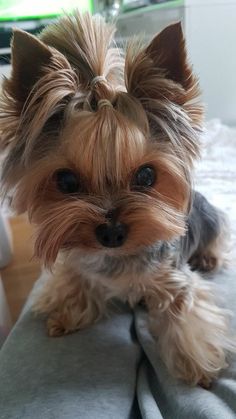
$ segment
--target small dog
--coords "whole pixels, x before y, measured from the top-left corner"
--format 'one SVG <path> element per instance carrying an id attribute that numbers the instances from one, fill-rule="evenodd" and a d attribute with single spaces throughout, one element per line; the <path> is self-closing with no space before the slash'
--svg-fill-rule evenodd
<path id="1" fill-rule="evenodd" d="M 116 298 L 129 303 L 132 308 L 142 300 L 149 313 L 150 327 L 157 340 L 158 350 L 171 373 L 189 383 L 208 386 L 226 364 L 227 351 L 235 351 L 235 345 L 228 332 L 227 312 L 216 306 L 209 287 L 197 271 L 218 269 L 223 263 L 224 238 L 226 229 L 223 215 L 192 189 L 192 170 L 194 161 L 199 155 L 199 141 L 203 120 L 203 109 L 199 101 L 199 86 L 186 57 L 185 44 L 180 24 L 174 24 L 166 28 L 145 47 L 136 42 L 129 43 L 125 57 L 114 43 L 114 28 L 98 17 L 76 13 L 72 16 L 64 16 L 56 23 L 48 26 L 38 38 L 19 30 L 15 31 L 12 43 L 12 75 L 4 81 L 1 99 L 0 134 L 2 150 L 6 153 L 2 174 L 4 193 L 13 192 L 12 206 L 20 213 L 27 211 L 30 219 L 36 226 L 35 254 L 51 269 L 52 275 L 38 296 L 35 306 L 37 312 L 48 314 L 47 327 L 50 336 L 60 336 L 88 326 L 103 316 L 110 300 Z"/>

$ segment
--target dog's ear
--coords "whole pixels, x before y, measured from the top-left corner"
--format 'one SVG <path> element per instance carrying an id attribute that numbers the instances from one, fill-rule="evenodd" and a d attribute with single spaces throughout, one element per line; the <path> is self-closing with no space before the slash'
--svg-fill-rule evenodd
<path id="1" fill-rule="evenodd" d="M 146 54 L 152 59 L 155 66 L 165 71 L 166 77 L 180 84 L 185 88 L 188 88 L 189 83 L 191 76 L 191 70 L 188 64 L 184 38 L 182 30 L 181 23 L 172 24 L 163 30 L 163 31 L 154 38 L 146 49 Z"/>
<path id="2" fill-rule="evenodd" d="M 12 73 L 9 82 L 9 87 L 14 98 L 19 102 L 24 103 L 33 87 L 42 74 L 44 66 L 47 66 L 50 62 L 52 55 L 51 50 L 44 44 L 34 36 L 21 30 L 15 30 L 13 36 L 11 47 L 12 47 Z"/>
<path id="3" fill-rule="evenodd" d="M 133 45 L 128 49 L 126 60 L 126 83 L 128 92 L 139 98 L 141 96 L 149 94 L 149 87 L 155 90 L 155 83 L 157 84 L 164 79 L 177 83 L 178 85 L 186 90 L 191 89 L 196 82 L 196 80 L 192 73 L 192 69 L 188 62 L 186 52 L 185 41 L 182 30 L 181 23 L 177 23 L 169 26 L 162 31 L 162 32 L 155 36 L 148 46 L 142 49 L 137 53 L 134 52 Z"/>
<path id="4" fill-rule="evenodd" d="M 7 150 L 1 174 L 4 183 L 15 184 L 19 179 L 19 173 L 23 172 L 27 166 L 44 147 L 49 147 L 49 139 L 39 142 L 39 138 L 44 130 L 50 133 L 54 145 L 55 143 L 55 136 L 60 128 L 63 117 L 62 113 L 70 98 L 77 90 L 77 78 L 65 57 L 53 48 L 49 47 L 36 37 L 25 32 L 17 30 L 14 34 L 12 42 L 12 71 L 10 77 L 5 79 L 2 86 L 0 98 L 0 150 Z"/>
<path id="5" fill-rule="evenodd" d="M 178 153 L 184 151 L 185 155 L 182 157 L 189 159 L 195 158 L 199 153 L 199 133 L 202 127 L 203 117 L 203 108 L 201 102 L 199 101 L 200 93 L 198 82 L 192 71 L 191 67 L 188 62 L 184 38 L 180 22 L 169 26 L 153 39 L 147 47 L 142 47 L 135 50 L 134 45 L 130 46 L 127 51 L 125 73 L 127 93 L 140 102 L 148 118 L 151 135 L 157 138 L 168 138 Z"/>

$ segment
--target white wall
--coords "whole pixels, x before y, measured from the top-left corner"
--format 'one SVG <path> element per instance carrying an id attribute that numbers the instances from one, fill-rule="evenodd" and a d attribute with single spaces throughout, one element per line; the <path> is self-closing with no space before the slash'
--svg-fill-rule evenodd
<path id="1" fill-rule="evenodd" d="M 224 122 L 232 125 L 236 125 L 236 1 L 226 2 L 209 6 L 211 5 L 198 5 L 186 8 L 185 27 L 189 54 L 194 67 L 195 72 L 199 75 L 200 84 L 202 89 L 204 101 L 208 107 L 207 114 L 207 118 L 217 117 L 221 118 Z"/>
<path id="2" fill-rule="evenodd" d="M 165 8 L 149 8 L 135 11 L 119 17 L 117 22 L 119 31 L 118 39 L 122 38 L 126 39 L 135 34 L 145 33 L 148 40 L 167 25 L 180 20 L 182 21 L 188 47 L 189 58 L 193 65 L 195 73 L 199 76 L 200 85 L 203 93 L 203 100 L 206 105 L 206 115 L 208 119 L 215 118 L 219 118 L 225 123 L 232 125 L 236 125 L 236 0 L 185 0 L 182 6 Z"/>

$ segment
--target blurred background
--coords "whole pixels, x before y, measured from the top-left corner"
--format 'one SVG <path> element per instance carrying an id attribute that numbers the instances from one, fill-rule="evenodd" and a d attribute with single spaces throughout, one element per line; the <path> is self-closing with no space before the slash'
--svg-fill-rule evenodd
<path id="1" fill-rule="evenodd" d="M 102 13 L 106 18 L 115 20 L 117 24 L 117 41 L 121 43 L 135 34 L 141 33 L 147 41 L 155 34 L 169 24 L 178 21 L 182 22 L 188 46 L 189 56 L 194 68 L 200 79 L 204 102 L 207 106 L 207 118 L 219 118 L 224 122 L 231 125 L 236 124 L 236 84 L 235 80 L 236 68 L 236 0 L 91 0 L 43 0 L 39 1 L 33 0 L 0 0 L 0 74 L 8 74 L 10 70 L 10 40 L 12 32 L 12 27 L 19 27 L 32 33 L 37 33 L 60 14 L 63 10 L 69 12 L 75 8 L 93 13 Z"/>
<path id="2" fill-rule="evenodd" d="M 212 201 L 234 217 L 236 210 L 232 203 L 235 202 L 236 188 L 234 180 L 236 176 L 236 130 L 233 128 L 236 124 L 236 0 L 73 0 L 0 0 L 0 88 L 3 77 L 9 75 L 11 70 L 10 59 L 10 42 L 13 26 L 36 34 L 65 11 L 70 12 L 75 8 L 93 13 L 100 13 L 108 20 L 115 20 L 117 27 L 116 42 L 121 45 L 132 36 L 140 33 L 147 42 L 158 32 L 171 23 L 181 20 L 187 43 L 189 57 L 199 78 L 204 102 L 206 106 L 206 115 L 208 131 L 205 154 L 205 164 L 198 173 L 199 186 L 202 191 L 211 195 Z M 41 269 L 38 261 L 32 259 L 32 230 L 24 217 L 11 217 L 4 207 L 0 213 L 0 337 L 7 332 L 18 316 L 29 292 Z M 215 180 L 218 175 L 219 181 L 216 186 Z"/>

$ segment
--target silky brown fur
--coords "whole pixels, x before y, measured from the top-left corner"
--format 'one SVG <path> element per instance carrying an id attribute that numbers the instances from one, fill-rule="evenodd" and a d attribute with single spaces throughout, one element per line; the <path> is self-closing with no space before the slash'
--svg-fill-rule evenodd
<path id="1" fill-rule="evenodd" d="M 104 22 L 102 18 L 75 13 L 46 28 L 37 38 L 19 30 L 15 31 L 12 43 L 12 75 L 4 81 L 0 104 L 0 145 L 5 154 L 2 172 L 3 195 L 12 194 L 12 206 L 20 213 L 27 211 L 31 222 L 35 224 L 35 253 L 53 273 L 37 297 L 34 310 L 48 314 L 48 333 L 53 336 L 69 333 L 89 325 L 106 313 L 107 305 L 112 298 L 119 298 L 132 306 L 144 300 L 150 315 L 151 331 L 158 336 L 158 348 L 167 367 L 172 374 L 190 383 L 208 385 L 226 365 L 226 352 L 235 350 L 235 343 L 229 338 L 226 312 L 216 306 L 209 288 L 197 272 L 193 272 L 210 253 L 219 262 L 221 250 L 219 240 L 223 233 L 223 222 L 216 209 L 207 203 L 208 216 L 200 216 L 204 198 L 192 191 L 192 170 L 194 161 L 199 155 L 199 138 L 202 127 L 203 109 L 199 100 L 199 86 L 187 59 L 184 39 L 180 24 L 171 25 L 154 38 L 147 47 L 133 41 L 129 44 L 125 53 L 116 47 L 114 40 L 114 27 Z M 128 231 L 127 239 L 121 247 L 113 249 L 103 247 L 94 234 L 97 226 L 109 223 L 111 211 L 120 223 L 127 225 Z M 80 189 L 78 193 L 65 195 L 58 188 L 55 175 L 59 169 L 70 169 L 79 177 Z M 139 167 L 150 165 L 157 174 L 153 187 L 139 190 L 132 187 L 134 177 Z M 198 225 L 202 225 L 203 236 L 195 234 Z"/>

